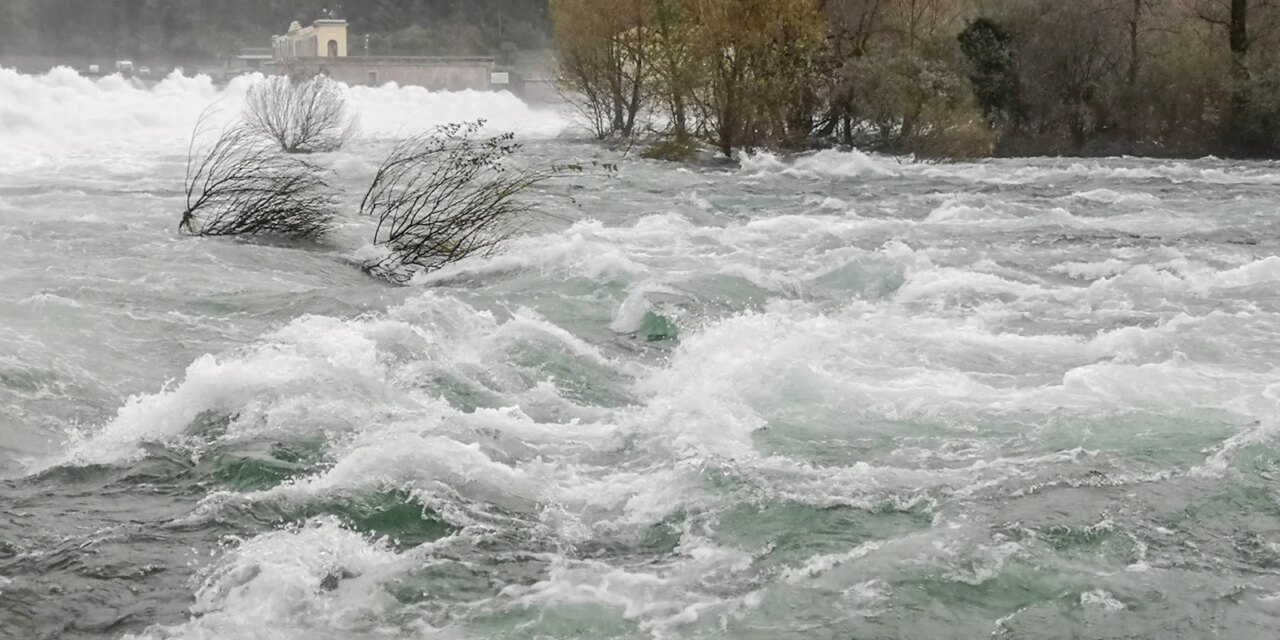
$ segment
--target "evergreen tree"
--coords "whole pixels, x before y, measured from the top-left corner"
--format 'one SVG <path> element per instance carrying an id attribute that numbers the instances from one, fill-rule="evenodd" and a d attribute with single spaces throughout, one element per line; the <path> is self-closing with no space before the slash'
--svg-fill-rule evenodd
<path id="1" fill-rule="evenodd" d="M 994 126 L 1004 123 L 1017 123 L 1020 108 L 1018 102 L 1018 80 L 1016 68 L 1012 34 L 996 21 L 983 17 L 971 21 L 958 35 L 960 49 L 968 62 L 968 78 L 984 117 Z"/>

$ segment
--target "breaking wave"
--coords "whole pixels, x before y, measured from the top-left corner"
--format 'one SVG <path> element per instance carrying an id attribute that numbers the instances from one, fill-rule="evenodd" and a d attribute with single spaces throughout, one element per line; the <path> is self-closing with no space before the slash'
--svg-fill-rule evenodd
<path id="1" fill-rule="evenodd" d="M 188 77 L 177 71 L 152 86 L 116 75 L 95 79 L 84 77 L 68 67 L 58 67 L 43 75 L 27 75 L 0 67 L 0 135 L 5 141 L 6 152 L 0 160 L 0 170 L 42 165 L 74 156 L 138 158 L 138 149 L 167 154 L 185 154 L 187 142 L 201 115 L 210 109 L 211 124 L 227 121 L 240 112 L 248 87 L 262 79 L 261 74 L 237 77 L 224 87 L 215 86 L 207 75 Z M 421 88 L 391 85 L 347 88 L 352 110 L 359 115 L 362 134 L 372 137 L 391 137 L 421 131 L 441 124 L 484 119 L 492 131 L 516 131 L 527 137 L 553 137 L 568 129 L 568 121 L 554 110 L 535 110 L 508 92 L 431 92 Z"/>

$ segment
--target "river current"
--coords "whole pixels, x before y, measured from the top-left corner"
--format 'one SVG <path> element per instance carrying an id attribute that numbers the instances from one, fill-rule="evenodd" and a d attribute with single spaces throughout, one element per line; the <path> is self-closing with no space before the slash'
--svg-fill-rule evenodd
<path id="1" fill-rule="evenodd" d="M 149 89 L 114 77 L 91 82 L 65 69 L 34 77 L 0 69 L 0 637 L 176 639 L 599 639 L 1272 638 L 1280 617 L 1280 164 L 1217 160 L 1029 159 L 937 164 L 850 152 L 747 156 L 736 165 L 683 167 L 584 142 L 562 115 L 531 108 L 508 94 L 438 93 L 392 87 L 350 89 L 363 136 L 343 151 L 318 157 L 346 195 L 339 229 L 323 244 L 258 243 L 177 235 L 187 140 L 202 111 L 233 118 L 251 78 L 218 90 L 205 79 L 172 77 Z M 380 158 L 396 138 L 439 124 L 481 118 L 525 143 L 518 163 L 613 162 L 616 174 L 590 172 L 538 188 L 539 213 L 499 255 L 466 261 L 399 288 L 370 279 L 354 266 L 367 252 L 373 224 L 351 213 Z"/>

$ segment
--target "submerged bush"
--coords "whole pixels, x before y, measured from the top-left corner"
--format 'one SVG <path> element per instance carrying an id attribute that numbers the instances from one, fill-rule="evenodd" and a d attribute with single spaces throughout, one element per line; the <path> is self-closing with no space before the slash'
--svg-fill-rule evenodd
<path id="1" fill-rule="evenodd" d="M 245 117 L 250 130 L 276 143 L 287 153 L 313 153 L 339 150 L 356 132 L 356 120 L 349 110 L 340 84 L 324 75 L 297 79 L 286 76 L 271 76 L 250 88 L 246 97 Z"/>
<path id="2" fill-rule="evenodd" d="M 688 136 L 678 136 L 674 135 L 658 140 L 642 151 L 641 156 L 647 159 L 680 162 L 686 162 L 694 160 L 700 152 L 700 147 L 696 140 Z"/>
<path id="3" fill-rule="evenodd" d="M 366 272 L 401 285 L 418 273 L 432 271 L 471 256 L 490 254 L 504 240 L 519 230 L 534 207 L 518 195 L 548 179 L 583 170 L 578 165 L 550 165 L 528 168 L 510 167 L 507 160 L 521 148 L 510 133 L 486 138 L 479 135 L 483 122 L 446 125 L 399 142 L 380 165 L 360 204 L 359 212 L 377 221 L 372 244 L 381 250 L 380 256 L 362 265 Z M 198 236 L 269 235 L 316 239 L 331 229 L 336 218 L 336 195 L 324 178 L 324 168 L 280 151 L 249 124 L 241 124 L 223 129 L 212 145 L 197 149 L 200 129 L 192 137 L 184 186 L 186 205 L 178 230 Z M 609 173 L 617 169 L 611 165 L 600 165 Z"/>
<path id="4" fill-rule="evenodd" d="M 377 220 L 373 243 L 386 251 L 384 256 L 365 265 L 366 271 L 400 284 L 408 281 L 415 273 L 432 271 L 471 256 L 490 254 L 501 242 L 517 231 L 532 206 L 517 196 L 541 182 L 579 167 L 567 166 L 522 169 L 508 166 L 506 161 L 520 148 L 509 134 L 492 137 L 479 137 L 482 122 L 442 126 L 434 131 L 399 142 L 379 168 L 361 203 L 360 212 Z"/>
<path id="5" fill-rule="evenodd" d="M 199 131 L 193 136 L 189 151 L 184 186 L 186 205 L 179 227 L 180 231 L 202 236 L 255 235 L 276 235 L 313 239 L 328 231 L 334 219 L 334 197 L 318 166 L 296 158 L 282 155 L 245 126 L 234 126 L 223 130 L 212 145 L 203 149 L 196 148 Z"/>

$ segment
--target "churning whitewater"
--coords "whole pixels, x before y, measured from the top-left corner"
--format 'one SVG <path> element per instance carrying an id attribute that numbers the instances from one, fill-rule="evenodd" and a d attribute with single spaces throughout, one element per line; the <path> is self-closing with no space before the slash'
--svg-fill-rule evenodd
<path id="1" fill-rule="evenodd" d="M 1040 159 L 938 164 L 849 152 L 749 156 L 735 166 L 692 167 L 649 161 L 583 141 L 564 114 L 532 108 L 507 93 L 431 93 L 415 88 L 349 88 L 363 136 L 344 150 L 318 157 L 350 199 L 335 237 L 324 244 L 262 244 L 177 235 L 188 141 L 198 118 L 232 119 L 254 77 L 217 89 L 205 78 L 170 77 L 151 88 L 114 77 L 91 81 L 62 68 L 38 77 L 0 70 L 0 526 L 0 638 L 268 639 L 497 638 L 1265 638 L 1280 621 L 1280 256 L 1280 164 L 1244 162 Z M 539 216 L 497 256 L 466 261 L 394 288 L 354 267 L 369 250 L 372 223 L 351 213 L 388 144 L 441 123 L 480 119 L 526 143 L 520 163 L 601 162 L 618 164 L 615 176 L 582 175 L 538 187 Z"/>

